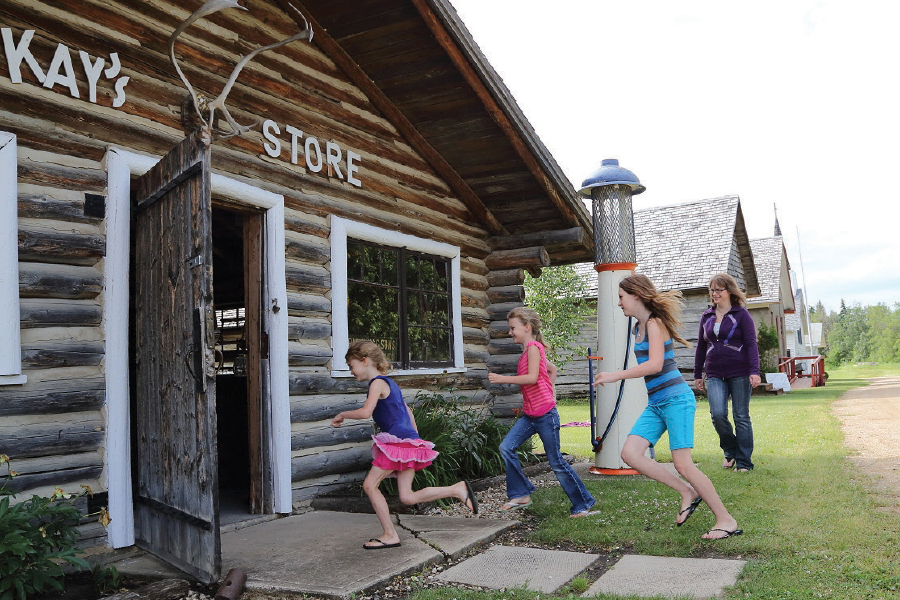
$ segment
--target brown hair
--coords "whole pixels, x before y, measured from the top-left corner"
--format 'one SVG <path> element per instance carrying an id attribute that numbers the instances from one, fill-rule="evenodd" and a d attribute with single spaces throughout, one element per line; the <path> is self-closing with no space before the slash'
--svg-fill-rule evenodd
<path id="1" fill-rule="evenodd" d="M 745 307 L 747 302 L 745 294 L 740 290 L 736 281 L 732 276 L 726 273 L 719 273 L 712 277 L 709 284 L 710 289 L 714 285 L 720 286 L 729 292 L 732 305 Z"/>
<path id="2" fill-rule="evenodd" d="M 691 346 L 689 342 L 683 338 L 679 332 L 683 325 L 681 320 L 682 304 L 680 291 L 673 291 L 659 292 L 647 276 L 640 274 L 633 274 L 620 281 L 619 286 L 622 290 L 637 297 L 649 310 L 652 318 L 658 319 L 666 329 L 672 338 L 687 347 Z"/>
<path id="3" fill-rule="evenodd" d="M 354 359 L 361 361 L 366 358 L 370 359 L 378 371 L 383 374 L 387 374 L 391 369 L 389 362 L 387 360 L 383 351 L 378 345 L 371 341 L 367 340 L 359 340 L 351 343 L 345 356 L 345 362 Z"/>
<path id="4" fill-rule="evenodd" d="M 540 317 L 535 310 L 524 306 L 520 306 L 510 310 L 507 316 L 507 320 L 514 318 L 520 320 L 523 324 L 530 325 L 532 329 L 532 333 L 536 341 L 546 346 L 540 331 L 541 323 Z"/>

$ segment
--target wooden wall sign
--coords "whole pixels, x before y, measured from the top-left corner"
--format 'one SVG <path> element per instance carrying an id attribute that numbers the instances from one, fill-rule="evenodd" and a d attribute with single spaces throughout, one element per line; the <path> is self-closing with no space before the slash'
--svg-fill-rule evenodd
<path id="1" fill-rule="evenodd" d="M 23 83 L 21 72 L 23 59 L 38 80 L 46 89 L 53 89 L 57 83 L 67 89 L 73 98 L 81 98 L 74 70 L 71 51 L 66 45 L 59 43 L 50 64 L 45 72 L 30 51 L 29 46 L 35 32 L 34 30 L 24 30 L 17 44 L 10 28 L 2 28 L 2 39 L 11 82 L 15 84 Z M 114 87 L 116 95 L 111 104 L 115 108 L 121 107 L 125 102 L 124 89 L 129 80 L 128 76 L 117 77 L 122 68 L 116 52 L 109 55 L 110 66 L 105 68 L 106 60 L 100 56 L 95 59 L 82 49 L 78 51 L 88 84 L 88 100 L 93 103 L 97 103 L 97 84 L 102 74 L 109 80 L 115 79 Z"/>
<path id="2" fill-rule="evenodd" d="M 322 171 L 323 167 L 327 167 L 329 172 L 357 187 L 362 187 L 362 181 L 354 176 L 358 171 L 361 156 L 357 153 L 350 150 L 345 151 L 337 144 L 327 140 L 324 145 L 324 152 L 321 142 L 314 136 L 304 136 L 303 131 L 290 125 L 285 125 L 284 130 L 290 137 L 290 159 L 293 164 L 298 164 L 301 143 L 306 166 L 311 171 L 317 173 Z M 263 122 L 262 133 L 265 138 L 264 149 L 269 156 L 277 158 L 281 155 L 282 149 L 280 135 L 282 130 L 275 121 L 268 119 Z M 340 165 L 344 162 L 344 172 Z"/>

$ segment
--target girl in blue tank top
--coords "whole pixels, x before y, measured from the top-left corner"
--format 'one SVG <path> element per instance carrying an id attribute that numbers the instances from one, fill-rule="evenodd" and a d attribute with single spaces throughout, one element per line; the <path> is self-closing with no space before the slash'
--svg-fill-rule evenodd
<path id="1" fill-rule="evenodd" d="M 468 481 L 463 480 L 451 486 L 424 488 L 413 492 L 412 484 L 416 471 L 427 468 L 438 455 L 433 443 L 419 438 L 413 414 L 404 401 L 399 386 L 385 374 L 391 369 L 381 348 L 371 341 L 352 342 L 345 358 L 356 381 L 369 381 L 369 386 L 365 403 L 361 408 L 337 414 L 332 421 L 333 427 L 339 427 L 345 419 L 373 419 L 380 430 L 373 438 L 372 452 L 373 456 L 372 467 L 362 484 L 383 529 L 380 538 L 372 538 L 362 546 L 366 549 L 380 549 L 398 547 L 402 544 L 392 522 L 387 502 L 379 488 L 381 482 L 388 477 L 397 477 L 400 502 L 408 505 L 454 497 L 464 502 L 474 513 L 478 514 L 478 502 Z"/>
<path id="2" fill-rule="evenodd" d="M 644 475 L 668 486 L 681 495 L 681 508 L 675 520 L 677 526 L 683 525 L 701 503 L 706 502 L 716 518 L 715 525 L 700 537 L 704 539 L 720 539 L 742 534 L 737 522 L 726 509 L 709 478 L 696 467 L 691 456 L 696 399 L 677 368 L 674 357 L 673 339 L 689 347 L 688 343 L 678 332 L 681 327 L 681 305 L 679 292 L 660 293 L 647 276 L 637 274 L 624 278 L 618 285 L 619 306 L 626 316 L 635 318 L 638 322 L 634 329 L 637 366 L 613 373 L 601 372 L 595 377 L 594 385 L 603 385 L 631 378 L 643 377 L 648 391 L 648 406 L 637 420 L 625 442 L 621 456 L 624 462 Z M 646 456 L 646 451 L 655 444 L 667 429 L 669 433 L 670 448 L 676 470 L 684 479 L 678 477 L 654 460 Z"/>

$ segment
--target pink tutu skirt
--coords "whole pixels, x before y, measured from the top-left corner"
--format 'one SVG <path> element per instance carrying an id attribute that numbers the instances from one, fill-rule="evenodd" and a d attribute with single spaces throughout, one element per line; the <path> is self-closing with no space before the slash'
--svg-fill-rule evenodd
<path id="1" fill-rule="evenodd" d="M 425 440 L 409 438 L 402 439 L 385 432 L 372 436 L 374 441 L 372 448 L 373 459 L 372 465 L 385 470 L 400 471 L 408 469 L 419 470 L 428 467 L 439 454 L 434 448 L 434 443 Z"/>

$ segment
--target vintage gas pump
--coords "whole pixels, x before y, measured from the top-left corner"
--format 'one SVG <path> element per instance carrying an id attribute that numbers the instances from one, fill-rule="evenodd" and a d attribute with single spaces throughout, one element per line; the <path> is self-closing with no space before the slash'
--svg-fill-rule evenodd
<path id="1" fill-rule="evenodd" d="M 622 370 L 623 366 L 636 364 L 630 345 L 630 322 L 618 307 L 618 283 L 633 272 L 637 265 L 632 205 L 632 196 L 644 192 L 645 188 L 630 170 L 620 167 L 617 159 L 604 159 L 600 168 L 583 182 L 579 195 L 592 200 L 593 234 L 595 253 L 594 263 L 598 276 L 598 326 L 597 363 L 592 363 L 594 372 Z M 634 473 L 620 458 L 621 451 L 631 427 L 647 404 L 647 394 L 643 379 L 622 380 L 618 385 L 597 386 L 594 390 L 597 399 L 592 417 L 597 424 L 597 434 L 594 440 L 595 462 L 592 472 L 606 474 L 627 474 Z"/>

